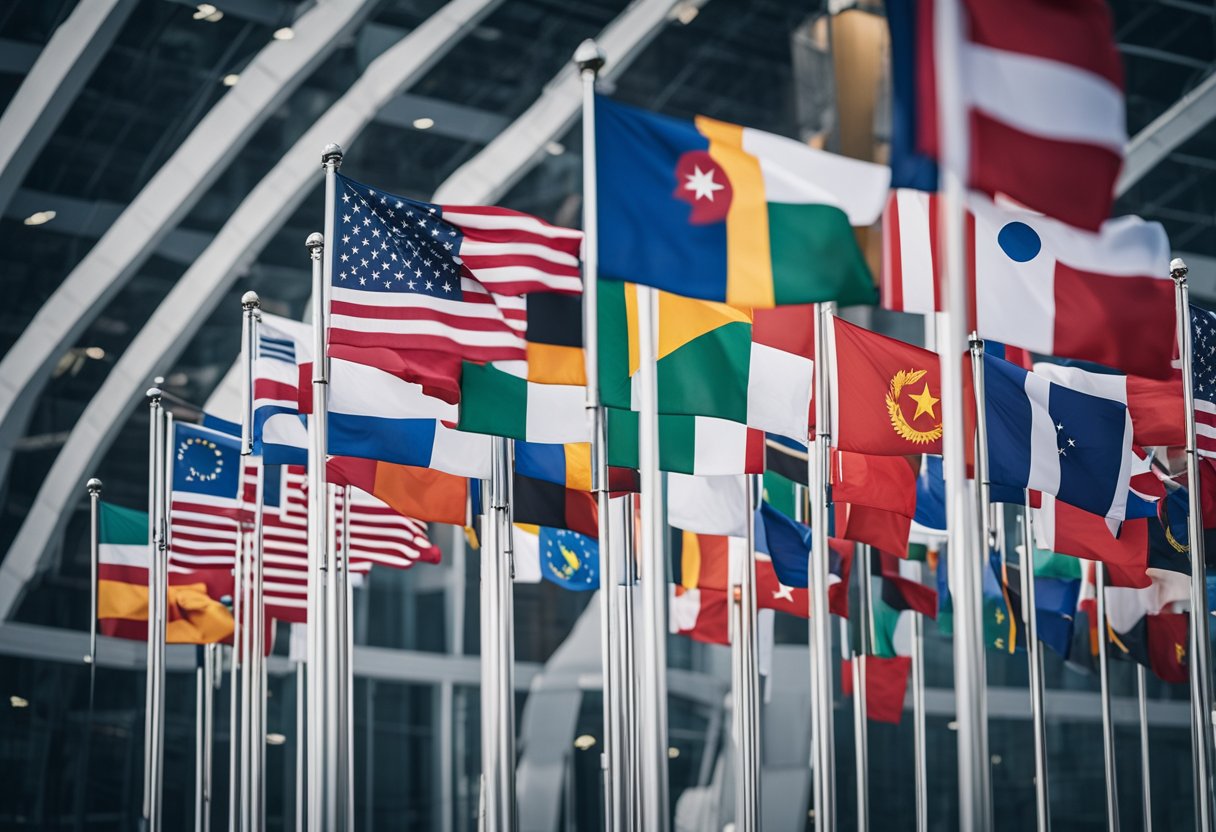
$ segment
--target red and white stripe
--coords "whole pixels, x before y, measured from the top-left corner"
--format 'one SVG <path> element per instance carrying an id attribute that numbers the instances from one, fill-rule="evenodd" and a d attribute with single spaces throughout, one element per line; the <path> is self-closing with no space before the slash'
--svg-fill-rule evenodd
<path id="1" fill-rule="evenodd" d="M 581 294 L 580 259 L 583 236 L 581 231 L 552 225 L 536 217 L 508 209 L 489 206 L 441 206 L 443 220 L 457 227 L 463 236 L 459 251 L 462 262 L 480 282 L 493 293 L 501 295 L 521 295 L 531 292 L 546 291 L 573 294 Z"/>
<path id="2" fill-rule="evenodd" d="M 495 297 L 475 280 L 461 277 L 462 300 L 449 299 L 411 293 L 373 293 L 333 286 L 329 336 L 329 343 L 361 347 L 381 347 L 398 350 L 428 350 L 457 354 L 470 361 L 523 360 L 526 353 L 521 322 L 525 316 L 514 311 L 518 302 L 499 305 Z"/>
<path id="3" fill-rule="evenodd" d="M 217 497 L 188 493 L 172 493 L 170 503 L 169 566 L 171 571 L 187 571 L 209 569 L 232 570 L 241 520 L 253 518 L 251 511 L 256 491 L 256 467 L 246 462 L 242 474 L 241 496 L 235 498 Z"/>
<path id="4" fill-rule="evenodd" d="M 944 311 L 940 277 L 937 265 L 937 221 L 936 198 L 928 192 L 897 188 L 890 193 L 882 221 L 881 305 L 889 310 L 925 314 Z"/>

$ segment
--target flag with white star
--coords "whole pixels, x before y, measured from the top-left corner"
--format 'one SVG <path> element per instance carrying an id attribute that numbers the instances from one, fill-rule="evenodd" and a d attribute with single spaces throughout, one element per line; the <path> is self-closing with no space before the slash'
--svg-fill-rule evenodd
<path id="1" fill-rule="evenodd" d="M 1192 374 L 1195 408 L 1196 446 L 1201 456 L 1216 457 L 1216 313 L 1192 305 L 1190 309 L 1192 334 Z"/>
<path id="2" fill-rule="evenodd" d="M 522 294 L 533 291 L 581 292 L 580 264 L 581 232 L 549 225 L 534 217 L 494 207 L 434 205 L 383 192 L 338 175 L 333 206 L 335 238 L 328 247 L 332 261 L 330 344 L 350 347 L 451 353 L 475 362 L 525 359 L 526 308 Z M 374 354 L 368 354 L 366 363 L 378 366 Z"/>

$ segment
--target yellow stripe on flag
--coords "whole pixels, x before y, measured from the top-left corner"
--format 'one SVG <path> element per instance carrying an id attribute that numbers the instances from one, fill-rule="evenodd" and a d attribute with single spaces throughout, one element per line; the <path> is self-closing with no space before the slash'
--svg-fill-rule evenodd
<path id="1" fill-rule="evenodd" d="M 699 540 L 696 533 L 684 530 L 682 545 L 681 574 L 681 584 L 687 589 L 697 589 L 699 582 L 701 563 L 701 554 Z"/>
<path id="2" fill-rule="evenodd" d="M 710 157 L 724 169 L 732 187 L 732 200 L 727 215 L 727 274 L 726 301 L 734 306 L 768 308 L 774 306 L 774 293 L 766 192 L 761 165 L 757 158 L 743 149 L 743 127 L 699 116 L 694 120 L 698 131 L 708 139 Z"/>
<path id="3" fill-rule="evenodd" d="M 585 491 L 591 491 L 592 484 L 590 443 L 570 443 L 563 446 L 565 457 L 565 486 L 570 489 Z"/>
<path id="4" fill-rule="evenodd" d="M 737 322 L 752 323 L 752 310 L 739 308 L 722 303 L 695 299 L 656 290 L 658 304 L 658 327 L 656 360 L 661 360 L 685 345 L 710 332 L 728 324 Z M 637 284 L 625 284 L 625 293 L 630 375 L 635 375 L 640 366 L 637 313 Z"/>
<path id="5" fill-rule="evenodd" d="M 635 374 L 640 366 L 638 315 L 638 285 L 627 283 L 624 286 L 625 315 L 626 315 L 628 351 L 628 364 L 630 375 Z"/>
<path id="6" fill-rule="evenodd" d="M 98 581 L 98 619 L 148 620 L 148 587 L 143 585 L 103 579 Z"/>

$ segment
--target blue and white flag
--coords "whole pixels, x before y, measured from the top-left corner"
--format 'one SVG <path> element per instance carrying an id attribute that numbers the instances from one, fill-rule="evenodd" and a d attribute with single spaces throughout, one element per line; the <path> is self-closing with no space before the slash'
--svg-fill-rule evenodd
<path id="1" fill-rule="evenodd" d="M 947 533 L 946 512 L 946 496 L 941 457 L 924 455 L 916 483 L 917 494 L 915 515 L 911 525 L 909 541 L 929 545 L 935 545 L 944 539 Z"/>
<path id="2" fill-rule="evenodd" d="M 992 484 L 1040 490 L 1076 507 L 1106 518 L 1113 534 L 1125 518 L 1132 460 L 1132 423 L 1126 405 L 1103 394 L 1101 386 L 1105 377 L 1071 368 L 1068 386 L 989 355 L 984 357 L 989 476 Z"/>
<path id="3" fill-rule="evenodd" d="M 307 324 L 278 316 L 263 313 L 259 326 L 253 364 L 253 427 L 254 453 L 262 455 L 266 465 L 307 465 L 308 443 L 306 417 L 299 412 L 299 367 L 312 361 L 310 340 L 313 329 Z"/>

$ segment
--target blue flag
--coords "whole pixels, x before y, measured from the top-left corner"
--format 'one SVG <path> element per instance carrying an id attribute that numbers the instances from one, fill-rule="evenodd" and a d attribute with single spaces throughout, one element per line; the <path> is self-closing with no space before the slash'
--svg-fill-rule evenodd
<path id="1" fill-rule="evenodd" d="M 597 540 L 571 530 L 547 527 L 541 527 L 539 531 L 539 547 L 542 577 L 568 590 L 591 590 L 599 587 L 599 557 Z"/>
<path id="2" fill-rule="evenodd" d="M 239 495 L 242 471 L 239 437 L 196 425 L 181 423 L 174 423 L 172 491 L 235 501 Z"/>
<path id="3" fill-rule="evenodd" d="M 1130 476 L 1132 426 L 1125 404 L 1058 383 L 987 354 L 984 358 L 989 474 L 992 484 L 1018 489 L 1033 488 L 1053 495 L 1067 503 L 1117 523 L 1125 519 Z"/>
<path id="4" fill-rule="evenodd" d="M 946 496 L 941 457 L 926 455 L 922 459 L 921 469 L 916 482 L 916 508 L 912 526 L 913 533 L 922 537 L 940 538 L 945 536 L 947 530 L 946 517 Z"/>
<path id="5" fill-rule="evenodd" d="M 785 586 L 804 588 L 808 587 L 808 560 L 812 545 L 811 528 L 788 517 L 767 503 L 762 502 L 756 518 L 756 552 L 767 553 L 771 558 L 774 570 L 781 584 Z"/>

